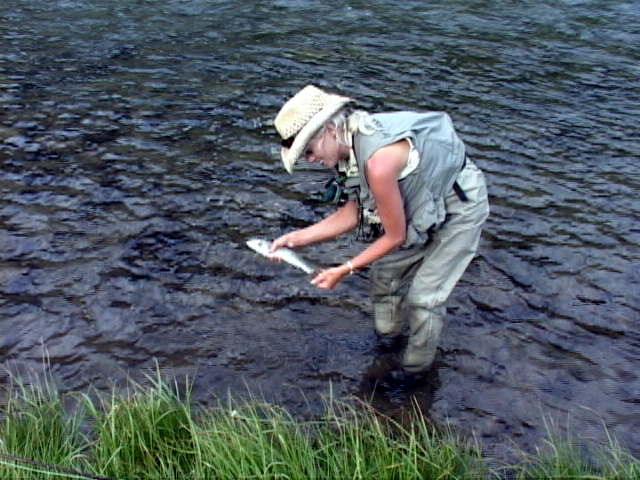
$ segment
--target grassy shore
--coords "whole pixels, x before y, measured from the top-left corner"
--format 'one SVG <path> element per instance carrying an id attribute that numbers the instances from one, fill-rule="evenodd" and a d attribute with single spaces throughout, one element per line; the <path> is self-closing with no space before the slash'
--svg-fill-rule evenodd
<path id="1" fill-rule="evenodd" d="M 283 409 L 260 402 L 226 403 L 214 408 L 194 409 L 187 389 L 185 394 L 158 376 L 146 387 L 134 386 L 130 395 L 115 395 L 96 400 L 85 394 L 61 396 L 48 383 L 31 386 L 19 385 L 7 391 L 8 399 L 0 414 L 0 479 L 100 478 L 126 479 L 444 479 L 511 478 L 521 479 L 640 479 L 640 462 L 631 456 L 612 439 L 597 463 L 585 459 L 569 440 L 550 439 L 548 447 L 535 457 L 525 456 L 520 465 L 492 471 L 485 467 L 480 446 L 457 437 L 449 431 L 436 433 L 416 407 L 407 427 L 381 415 L 364 403 L 328 401 L 325 416 L 312 421 L 297 421 Z"/>

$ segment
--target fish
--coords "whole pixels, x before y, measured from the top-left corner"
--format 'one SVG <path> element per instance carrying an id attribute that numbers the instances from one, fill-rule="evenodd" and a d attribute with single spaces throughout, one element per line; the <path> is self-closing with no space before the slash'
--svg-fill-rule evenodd
<path id="1" fill-rule="evenodd" d="M 246 241 L 247 246 L 256 252 L 268 258 L 281 260 L 290 264 L 302 270 L 308 274 L 313 274 L 317 270 L 296 253 L 292 250 L 288 248 L 280 248 L 271 253 L 269 253 L 271 242 L 265 239 L 253 238 Z"/>

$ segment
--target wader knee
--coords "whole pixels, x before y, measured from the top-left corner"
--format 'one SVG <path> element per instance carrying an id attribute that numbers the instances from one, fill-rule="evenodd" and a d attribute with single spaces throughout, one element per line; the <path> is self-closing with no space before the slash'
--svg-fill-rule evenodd
<path id="1" fill-rule="evenodd" d="M 433 362 L 436 354 L 441 332 L 443 327 L 444 316 L 446 311 L 445 307 L 441 306 L 430 309 L 420 306 L 411 306 L 409 310 L 410 335 L 407 344 L 403 359 L 403 368 L 408 372 L 413 373 L 423 371 L 429 368 Z"/>
<path id="2" fill-rule="evenodd" d="M 375 326 L 375 332 L 379 337 L 391 339 L 400 335 L 402 331 L 403 323 L 400 310 L 400 304 L 402 300 L 402 296 L 393 296 L 382 296 L 374 299 L 373 302 Z"/>

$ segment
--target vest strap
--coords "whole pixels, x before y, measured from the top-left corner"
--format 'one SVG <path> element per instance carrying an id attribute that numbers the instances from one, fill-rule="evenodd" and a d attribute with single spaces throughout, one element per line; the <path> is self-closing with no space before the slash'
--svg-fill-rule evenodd
<path id="1" fill-rule="evenodd" d="M 453 189 L 456 194 L 458 197 L 462 202 L 466 202 L 469 200 L 464 191 L 456 180 L 453 185 Z M 461 170 L 465 168 L 467 159 L 465 155 L 463 162 L 461 169 Z"/>
<path id="2" fill-rule="evenodd" d="M 456 180 L 453 185 L 453 189 L 456 194 L 458 197 L 462 202 L 466 202 L 468 201 L 468 197 L 466 195 L 464 191 Z"/>

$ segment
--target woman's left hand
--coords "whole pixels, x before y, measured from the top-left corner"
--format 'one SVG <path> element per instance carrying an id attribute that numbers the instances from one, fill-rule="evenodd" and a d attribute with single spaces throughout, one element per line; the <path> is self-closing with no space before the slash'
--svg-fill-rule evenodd
<path id="1" fill-rule="evenodd" d="M 337 267 L 330 268 L 321 271 L 313 277 L 311 283 L 319 288 L 329 290 L 334 288 L 345 275 L 346 273 L 343 266 L 339 266 Z"/>

